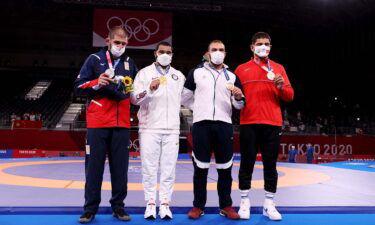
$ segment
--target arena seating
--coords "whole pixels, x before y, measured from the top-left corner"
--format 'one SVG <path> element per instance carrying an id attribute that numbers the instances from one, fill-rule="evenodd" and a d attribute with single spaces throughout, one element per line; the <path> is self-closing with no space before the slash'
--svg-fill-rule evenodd
<path id="1" fill-rule="evenodd" d="M 39 113 L 42 115 L 43 127 L 51 127 L 56 124 L 71 100 L 72 90 L 73 92 L 72 81 L 69 79 L 54 79 L 50 86 L 40 98 L 35 100 L 24 99 L 26 94 L 35 84 L 38 80 L 26 77 L 22 77 L 22 82 L 20 82 L 20 77 L 8 78 L 8 81 L 12 87 L 11 89 L 3 90 L 0 93 L 2 97 L 0 101 L 2 108 L 0 116 L 2 122 L 2 126 L 10 126 L 11 123 L 10 118 L 12 112 L 21 117 L 25 113 Z"/>

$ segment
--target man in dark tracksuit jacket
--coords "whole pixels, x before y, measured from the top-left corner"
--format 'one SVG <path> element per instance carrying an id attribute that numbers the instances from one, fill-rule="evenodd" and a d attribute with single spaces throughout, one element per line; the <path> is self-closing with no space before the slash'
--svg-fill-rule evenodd
<path id="1" fill-rule="evenodd" d="M 130 105 L 129 92 L 132 80 L 137 72 L 137 69 L 133 60 L 124 54 L 125 47 L 128 41 L 128 36 L 122 28 L 116 27 L 110 31 L 109 38 L 107 38 L 108 47 L 104 48 L 97 53 L 90 55 L 85 61 L 75 82 L 75 90 L 78 95 L 86 95 L 88 98 L 86 110 L 87 125 L 86 166 L 85 200 L 84 211 L 78 222 L 87 223 L 91 222 L 97 212 L 101 198 L 101 188 L 106 157 L 108 155 L 112 187 L 112 197 L 110 201 L 114 216 L 121 220 L 130 220 L 129 216 L 124 210 L 124 200 L 127 194 L 128 149 L 129 139 L 130 117 Z M 121 77 L 120 82 L 115 83 L 115 78 Z M 112 69 L 112 78 L 108 69 Z"/>

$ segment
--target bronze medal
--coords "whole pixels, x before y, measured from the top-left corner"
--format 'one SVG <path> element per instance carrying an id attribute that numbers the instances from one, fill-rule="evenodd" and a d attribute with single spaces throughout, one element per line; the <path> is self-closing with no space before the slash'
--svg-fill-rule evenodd
<path id="1" fill-rule="evenodd" d="M 234 89 L 234 84 L 232 83 L 227 83 L 226 88 L 231 91 L 235 90 Z"/>

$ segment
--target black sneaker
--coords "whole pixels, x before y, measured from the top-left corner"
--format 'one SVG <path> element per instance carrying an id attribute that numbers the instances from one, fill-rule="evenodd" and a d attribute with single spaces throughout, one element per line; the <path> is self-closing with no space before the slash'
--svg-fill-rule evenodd
<path id="1" fill-rule="evenodd" d="M 114 209 L 113 216 L 116 218 L 122 221 L 129 221 L 131 219 L 128 213 L 127 212 L 126 213 L 124 209 L 120 208 L 115 210 Z"/>
<path id="2" fill-rule="evenodd" d="M 84 224 L 90 223 L 95 217 L 95 215 L 93 213 L 89 212 L 84 212 L 80 217 L 79 219 L 79 223 Z"/>

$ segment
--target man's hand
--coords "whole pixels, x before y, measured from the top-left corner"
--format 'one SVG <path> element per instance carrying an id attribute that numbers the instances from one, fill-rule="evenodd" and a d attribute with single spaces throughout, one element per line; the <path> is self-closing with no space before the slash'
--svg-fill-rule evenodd
<path id="1" fill-rule="evenodd" d="M 100 75 L 98 79 L 98 84 L 100 87 L 108 85 L 111 82 L 113 82 L 113 80 L 109 78 L 110 77 L 106 74 L 104 73 Z"/>
<path id="2" fill-rule="evenodd" d="M 236 100 L 241 100 L 243 96 L 243 94 L 240 88 L 236 87 L 234 87 L 232 91 L 232 93 L 234 96 Z"/>
<path id="3" fill-rule="evenodd" d="M 283 77 L 279 74 L 278 73 L 275 77 L 274 82 L 277 88 L 281 90 L 283 88 L 285 81 Z"/>
<path id="4" fill-rule="evenodd" d="M 160 84 L 160 80 L 157 78 L 158 79 L 153 79 L 150 85 L 150 90 L 153 91 L 157 89 L 158 89 L 158 88 Z"/>

